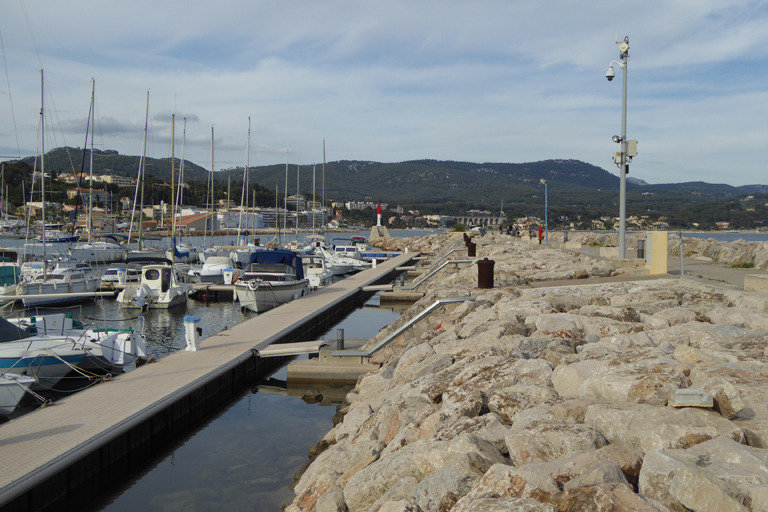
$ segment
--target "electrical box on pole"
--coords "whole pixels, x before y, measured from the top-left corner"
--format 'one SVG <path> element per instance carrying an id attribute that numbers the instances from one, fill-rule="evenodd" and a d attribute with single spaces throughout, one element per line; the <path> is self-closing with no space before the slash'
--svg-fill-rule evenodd
<path id="1" fill-rule="evenodd" d="M 638 156 L 637 155 L 637 140 L 630 140 L 628 141 L 627 142 L 627 156 L 632 157 Z"/>

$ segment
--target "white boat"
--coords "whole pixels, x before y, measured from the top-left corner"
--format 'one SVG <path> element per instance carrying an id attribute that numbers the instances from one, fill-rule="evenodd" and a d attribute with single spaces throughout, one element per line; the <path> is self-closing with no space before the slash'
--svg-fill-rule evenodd
<path id="1" fill-rule="evenodd" d="M 186 302 L 191 287 L 182 277 L 180 270 L 171 264 L 170 260 L 160 259 L 157 263 L 143 265 L 140 283 L 125 287 L 120 293 L 116 300 L 122 306 L 127 308 L 152 309 L 166 309 Z"/>
<path id="2" fill-rule="evenodd" d="M 285 250 L 257 251 L 252 257 L 251 261 L 241 274 L 239 279 L 234 286 L 241 307 L 256 312 L 263 312 L 300 297 L 309 293 L 309 280 L 304 276 L 302 258 L 292 251 Z"/>
<path id="3" fill-rule="evenodd" d="M 14 412 L 31 385 L 35 383 L 35 379 L 31 377 L 7 373 L 0 375 L 0 417 L 6 417 Z"/>
<path id="4" fill-rule="evenodd" d="M 201 268 L 190 269 L 188 273 L 191 282 L 194 283 L 220 284 L 224 284 L 224 276 L 225 272 L 233 272 L 233 266 L 230 258 L 222 256 L 212 256 L 207 259 Z"/>
<path id="5" fill-rule="evenodd" d="M 91 242 L 81 243 L 75 244 L 70 250 L 71 257 L 79 261 L 91 263 L 107 263 L 121 261 L 126 257 L 126 252 L 124 248 L 115 237 L 107 235 Z"/>
<path id="6" fill-rule="evenodd" d="M 350 240 L 350 245 L 356 246 L 359 252 L 367 251 L 371 249 L 371 247 L 368 243 L 365 237 L 357 235 L 358 236 L 352 236 Z"/>
<path id="7" fill-rule="evenodd" d="M 179 263 L 193 263 L 199 261 L 198 249 L 187 242 L 176 242 L 173 240 L 171 249 L 165 251 L 165 257 Z"/>
<path id="8" fill-rule="evenodd" d="M 122 262 L 120 263 L 112 263 L 101 277 L 101 281 L 102 285 L 113 286 L 119 283 L 119 276 L 118 274 L 121 269 L 125 270 L 125 283 L 135 283 L 140 281 L 142 264 L 136 263 L 128 263 Z"/>
<path id="9" fill-rule="evenodd" d="M 85 350 L 77 346 L 74 339 L 64 336 L 56 336 L 34 335 L 16 327 L 4 319 L 0 319 L 1 342 L 0 347 L 0 375 L 10 374 L 31 377 L 36 381 L 30 385 L 30 389 L 51 389 L 64 377 L 78 366 L 88 354 Z"/>
<path id="10" fill-rule="evenodd" d="M 138 359 L 146 356 L 146 338 L 144 334 L 144 317 L 139 317 L 129 329 L 99 328 L 97 324 L 86 325 L 74 320 L 71 314 L 58 313 L 24 318 L 9 318 L 8 322 L 33 335 L 50 337 L 66 337 L 73 340 L 76 346 L 87 351 L 87 357 L 77 366 L 81 369 L 100 373 L 110 373 L 119 372 L 135 366 Z"/>
<path id="11" fill-rule="evenodd" d="M 88 264 L 77 262 L 59 262 L 55 268 L 48 274 L 44 268 L 42 273 L 22 276 L 22 281 L 17 288 L 17 295 L 52 295 L 51 298 L 40 297 L 32 298 L 21 298 L 25 307 L 78 302 L 91 299 L 91 297 L 81 295 L 72 297 L 62 296 L 62 294 L 78 294 L 94 292 L 98 290 L 100 282 L 99 278 Z"/>
<path id="12" fill-rule="evenodd" d="M 351 258 L 337 255 L 321 248 L 316 251 L 326 259 L 326 265 L 334 275 L 339 276 L 352 272 L 363 270 L 369 267 L 369 264 L 359 259 Z"/>
<path id="13" fill-rule="evenodd" d="M 324 287 L 332 283 L 334 274 L 326 265 L 325 258 L 321 256 L 309 255 L 302 255 L 302 259 L 304 270 L 304 274 L 309 281 L 309 284 L 312 289 L 316 290 L 321 287 Z"/>

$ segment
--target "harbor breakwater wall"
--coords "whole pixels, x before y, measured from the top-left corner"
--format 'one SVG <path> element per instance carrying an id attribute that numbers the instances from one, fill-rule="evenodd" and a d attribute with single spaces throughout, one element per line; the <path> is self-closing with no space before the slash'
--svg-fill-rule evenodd
<path id="1" fill-rule="evenodd" d="M 522 286 L 549 274 L 588 277 L 613 273 L 610 262 L 550 249 L 531 250 L 508 236 L 476 237 L 478 256 L 495 260 L 495 289 L 477 290 L 477 264 L 442 274 L 425 289 L 426 296 L 368 343 L 372 346 L 439 298 L 471 297 L 475 300 L 439 308 L 372 357 L 382 368 L 361 378 L 341 408 L 337 425 L 310 451 L 310 462 L 294 486 L 296 497 L 285 511 L 477 512 L 484 511 L 768 511 L 768 297 L 741 292 L 706 289 L 673 279 L 533 288 Z M 457 238 L 433 236 L 401 241 L 415 250 L 447 249 Z"/>

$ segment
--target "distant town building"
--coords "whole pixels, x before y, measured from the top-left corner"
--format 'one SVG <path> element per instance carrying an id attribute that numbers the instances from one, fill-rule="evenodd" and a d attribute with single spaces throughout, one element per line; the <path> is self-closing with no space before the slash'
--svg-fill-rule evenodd
<path id="1" fill-rule="evenodd" d="M 102 176 L 102 181 L 109 184 L 113 184 L 122 187 L 127 187 L 132 186 L 133 180 L 129 177 L 109 175 Z"/>
<path id="2" fill-rule="evenodd" d="M 92 198 L 94 203 L 100 202 L 105 203 L 108 201 L 108 193 L 104 190 L 100 190 L 94 189 L 91 193 L 90 189 L 83 188 L 67 189 L 67 195 L 68 199 L 72 199 L 77 196 L 79 191 L 83 204 L 90 206 L 91 204 L 90 198 L 92 193 Z"/>

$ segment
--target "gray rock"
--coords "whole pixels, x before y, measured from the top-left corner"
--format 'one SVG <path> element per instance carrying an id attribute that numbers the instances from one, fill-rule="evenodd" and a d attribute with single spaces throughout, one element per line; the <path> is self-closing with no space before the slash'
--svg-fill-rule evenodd
<path id="1" fill-rule="evenodd" d="M 511 425 L 514 417 L 518 411 L 530 408 L 538 404 L 548 402 L 555 402 L 558 398 L 558 393 L 553 389 L 548 387 L 532 385 L 518 384 L 507 387 L 495 391 L 488 397 L 488 407 L 490 411 L 496 413 L 505 424 Z"/>
<path id="2" fill-rule="evenodd" d="M 712 395 L 703 391 L 694 389 L 672 389 L 669 395 L 668 405 L 672 407 L 693 407 L 712 408 L 714 404 Z"/>
<path id="3" fill-rule="evenodd" d="M 607 404 L 596 404 L 589 407 L 584 422 L 601 432 L 610 443 L 623 445 L 640 450 L 644 453 L 654 450 L 673 448 L 687 448 L 707 440 L 722 436 L 741 442 L 745 439 L 740 428 L 713 411 L 691 408 L 677 409 L 640 404 L 611 405 Z"/>
<path id="4" fill-rule="evenodd" d="M 541 503 L 533 499 L 517 498 L 480 498 L 478 499 L 464 502 L 461 500 L 451 512 L 558 512 L 553 505 Z"/>
<path id="5" fill-rule="evenodd" d="M 420 508 L 425 512 L 439 512 L 451 509 L 456 502 L 468 492 L 490 467 L 489 460 L 472 453 L 470 453 L 441 468 L 421 481 L 415 489 L 415 499 Z"/>
<path id="6" fill-rule="evenodd" d="M 579 487 L 584 487 L 604 484 L 609 483 L 628 483 L 628 482 L 620 466 L 613 462 L 603 462 L 579 475 L 578 477 L 567 482 L 564 486 L 565 490 L 575 489 Z"/>
<path id="7" fill-rule="evenodd" d="M 316 512 L 347 512 L 348 510 L 343 498 L 343 492 L 339 487 L 335 486 L 333 488 L 318 498 L 315 508 Z"/>

